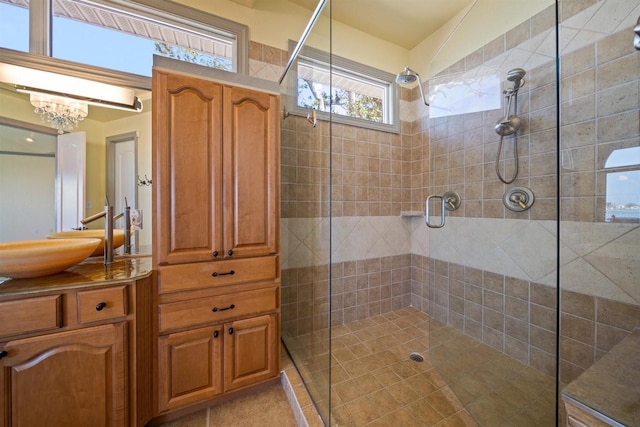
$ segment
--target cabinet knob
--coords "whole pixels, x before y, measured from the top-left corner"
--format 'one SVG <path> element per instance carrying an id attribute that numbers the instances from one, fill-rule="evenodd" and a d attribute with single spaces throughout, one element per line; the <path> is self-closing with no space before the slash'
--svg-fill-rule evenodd
<path id="1" fill-rule="evenodd" d="M 232 256 L 233 254 L 233 250 L 229 250 L 228 253 L 229 256 Z"/>
<path id="2" fill-rule="evenodd" d="M 231 326 L 228 331 L 230 336 L 231 335 L 232 335 L 234 331 L 234 330 Z"/>
<path id="3" fill-rule="evenodd" d="M 214 256 L 212 257 L 218 257 L 219 253 L 218 251 L 214 251 L 212 255 Z"/>
<path id="4" fill-rule="evenodd" d="M 218 338 L 219 334 L 219 332 L 217 329 L 215 332 L 214 330 L 213 336 L 214 338 Z"/>
<path id="5" fill-rule="evenodd" d="M 96 305 L 96 310 L 98 311 L 102 311 L 107 305 L 107 303 L 105 302 L 101 302 Z"/>
<path id="6" fill-rule="evenodd" d="M 0 359 L 1 359 L 7 356 L 8 354 L 8 352 L 4 350 L 0 351 Z"/>

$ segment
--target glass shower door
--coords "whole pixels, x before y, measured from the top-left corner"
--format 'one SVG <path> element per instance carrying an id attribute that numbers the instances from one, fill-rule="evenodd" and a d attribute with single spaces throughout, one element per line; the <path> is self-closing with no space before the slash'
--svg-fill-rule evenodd
<path id="1" fill-rule="evenodd" d="M 423 254 L 430 315 L 429 341 L 431 362 L 459 400 L 460 406 L 481 426 L 507 425 L 520 426 L 556 425 L 557 258 L 558 237 L 557 184 L 557 155 L 556 6 L 554 2 L 518 2 L 518 7 L 499 9 L 492 0 L 479 0 L 466 14 L 430 64 L 429 95 L 429 176 L 427 194 L 433 197 L 427 207 L 432 224 L 446 223 L 443 228 L 430 228 L 424 224 L 416 225 L 416 234 L 429 243 Z M 460 206 L 456 209 L 446 200 L 451 192 L 460 196 Z"/>
<path id="2" fill-rule="evenodd" d="M 281 80 L 282 102 L 284 110 L 281 126 L 281 210 L 282 296 L 281 301 L 282 339 L 323 421 L 329 426 L 330 408 L 330 370 L 331 366 L 329 302 L 330 276 L 330 149 L 330 120 L 319 120 L 313 106 L 305 102 L 314 88 L 309 81 L 323 81 L 329 78 L 329 73 L 300 67 L 297 60 L 291 62 L 290 67 Z M 290 58 L 300 58 L 307 46 L 330 53 L 330 9 L 328 0 L 321 0 L 301 39 L 305 39 L 304 43 L 290 43 Z"/>
<path id="3" fill-rule="evenodd" d="M 626 370 L 630 361 L 639 358 L 633 352 L 634 329 L 640 325 L 640 208 L 640 52 L 634 47 L 640 16 L 640 5 L 637 1 L 609 0 L 587 3 L 576 0 L 563 0 L 561 4 L 560 41 L 560 115 L 560 235 L 561 239 L 560 272 L 561 320 L 559 362 L 562 395 L 568 409 L 579 405 L 595 418 L 612 420 L 621 425 L 633 425 L 640 422 L 637 409 L 629 410 L 638 397 L 636 369 Z M 595 387 L 588 381 L 603 370 L 606 380 Z M 579 419 L 585 414 L 580 410 L 575 417 Z"/>

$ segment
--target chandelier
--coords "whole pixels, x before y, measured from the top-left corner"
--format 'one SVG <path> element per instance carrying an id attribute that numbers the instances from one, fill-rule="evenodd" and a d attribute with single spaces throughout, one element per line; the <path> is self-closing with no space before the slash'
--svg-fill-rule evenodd
<path id="1" fill-rule="evenodd" d="M 58 130 L 59 135 L 65 131 L 69 131 L 78 126 L 78 123 L 86 118 L 88 113 L 88 103 L 69 98 L 44 94 L 30 93 L 30 103 L 35 107 L 34 112 L 39 115 L 42 122 L 47 123 L 52 127 Z"/>

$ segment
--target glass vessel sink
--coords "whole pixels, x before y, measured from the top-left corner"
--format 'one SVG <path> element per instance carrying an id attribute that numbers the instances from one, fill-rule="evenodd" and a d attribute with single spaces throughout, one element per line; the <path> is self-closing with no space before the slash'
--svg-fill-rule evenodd
<path id="1" fill-rule="evenodd" d="M 0 243 L 0 277 L 21 278 L 30 278 L 44 276 L 58 273 L 82 261 L 91 255 L 101 243 L 101 239 L 83 238 L 85 239 L 65 239 L 21 241 Z"/>
<path id="2" fill-rule="evenodd" d="M 89 230 L 67 231 L 47 234 L 47 239 L 67 239 L 84 238 L 99 239 L 100 243 L 98 246 L 90 256 L 102 256 L 104 253 L 104 230 Z M 114 250 L 124 244 L 124 229 L 113 229 L 113 248 Z"/>

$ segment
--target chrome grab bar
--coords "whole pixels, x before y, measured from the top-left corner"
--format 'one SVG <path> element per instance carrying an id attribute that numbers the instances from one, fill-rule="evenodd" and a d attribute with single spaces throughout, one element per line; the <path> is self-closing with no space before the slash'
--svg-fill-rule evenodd
<path id="1" fill-rule="evenodd" d="M 452 211 L 456 210 L 460 207 L 461 201 L 460 197 L 458 193 L 451 191 L 447 191 L 443 196 L 433 195 L 426 198 L 425 205 L 425 221 L 426 225 L 430 228 L 440 228 L 444 227 L 446 220 L 446 210 Z M 429 207 L 431 199 L 441 199 L 441 220 L 440 224 L 435 224 L 431 223 L 430 216 L 430 212 Z"/>
<path id="2" fill-rule="evenodd" d="M 432 195 L 427 198 L 425 204 L 425 221 L 426 225 L 430 228 L 440 228 L 444 227 L 445 223 L 445 213 L 446 209 L 445 208 L 446 204 L 444 200 L 443 196 Z M 433 224 L 430 221 L 430 215 L 429 204 L 430 200 L 435 198 L 441 200 L 441 221 L 439 225 Z"/>

